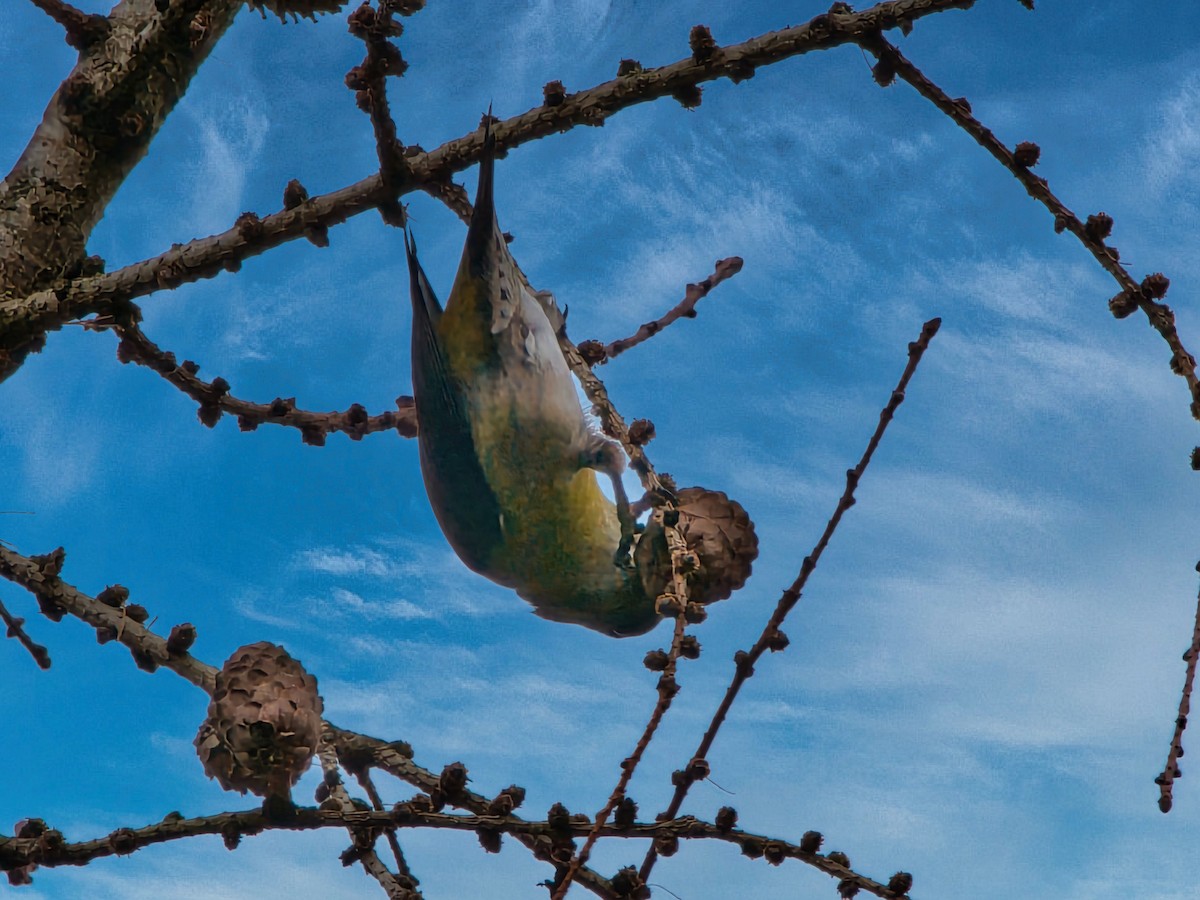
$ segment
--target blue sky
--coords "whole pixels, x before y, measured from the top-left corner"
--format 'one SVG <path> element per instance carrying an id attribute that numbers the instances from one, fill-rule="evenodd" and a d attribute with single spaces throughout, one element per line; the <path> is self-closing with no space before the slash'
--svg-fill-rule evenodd
<path id="1" fill-rule="evenodd" d="M 1196 481 L 1186 459 L 1199 437 L 1183 381 L 1168 372 L 1168 349 L 1140 316 L 1116 322 L 1105 307 L 1116 286 L 986 153 L 904 84 L 878 89 L 860 50 L 848 46 L 767 67 L 742 85 L 712 84 L 697 111 L 662 101 L 515 150 L 497 166 L 498 214 L 531 281 L 570 306 L 573 338 L 620 338 L 670 306 L 722 256 L 742 255 L 746 267 L 686 320 L 599 371 L 623 414 L 656 422 L 651 458 L 680 481 L 728 491 L 751 511 L 762 543 L 753 578 L 697 630 L 705 654 L 681 670 L 682 690 L 630 791 L 648 815 L 663 806 L 732 672 L 731 653 L 750 644 L 821 530 L 925 319 L 944 322 L 847 517 L 787 627 L 792 648 L 761 663 L 710 755 L 715 783 L 696 785 L 684 810 L 707 816 L 732 803 L 746 828 L 792 838 L 817 828 L 865 874 L 915 873 L 914 897 L 1183 898 L 1197 894 L 1200 787 L 1184 772 L 1170 816 L 1158 813 L 1154 783 L 1170 738 L 1196 595 Z M 115 338 L 65 329 L 0 388 L 0 508 L 35 513 L 0 518 L 0 536 L 26 554 L 67 547 L 66 579 L 92 593 L 119 581 L 167 628 L 194 622 L 199 656 L 218 665 L 242 642 L 277 640 L 317 673 L 331 720 L 388 739 L 409 739 L 428 768 L 462 759 L 481 793 L 523 783 L 530 816 L 558 801 L 589 814 L 602 806 L 654 702 L 654 678 L 639 663 L 667 630 L 622 642 L 536 618 L 520 599 L 465 570 L 441 538 L 420 485 L 415 443 L 390 434 L 308 448 L 293 429 L 199 426 L 192 402 L 148 370 L 115 362 Z M 1080 216 L 1103 209 L 1116 218 L 1112 240 L 1135 276 L 1165 271 L 1183 339 L 1197 353 L 1200 209 L 1200 10 L 1192 3 L 1040 2 L 1036 14 L 1009 0 L 921 20 L 901 49 L 1007 142 L 1040 143 L 1039 173 Z M 369 125 L 341 78 L 363 53 L 339 16 L 286 27 L 243 12 L 110 208 L 88 245 L 114 268 L 230 226 L 240 211 L 275 212 L 288 178 L 323 193 L 364 177 L 376 164 Z M 148 676 L 78 622 L 46 623 L 21 591 L 0 584 L 0 596 L 51 650 L 55 667 L 43 674 L 10 642 L 0 654 L 9 739 L 0 743 L 0 826 L 38 815 L 76 840 L 161 819 L 250 806 L 206 780 L 190 747 L 207 698 L 167 671 Z M 399 233 L 366 213 L 333 230 L 327 250 L 299 240 L 215 279 L 144 299 L 146 333 L 251 400 L 293 395 L 305 409 L 386 408 L 409 390 L 407 282 Z M 806 19 L 822 5 L 578 0 L 432 3 L 400 40 L 410 73 L 390 87 L 401 139 L 430 148 L 472 129 L 489 102 L 502 117 L 539 105 L 546 80 L 576 90 L 611 78 L 623 56 L 661 65 L 686 55 L 688 28 L 703 21 L 724 44 Z M 40 871 L 26 898 L 367 897 L 379 889 L 335 860 L 346 838 L 332 833 L 250 838 L 232 855 L 215 839 L 193 840 L 74 870 Z M 0 159 L 14 161 L 74 58 L 51 21 L 26 2 L 0 8 Z M 428 897 L 537 897 L 548 870 L 515 845 L 487 857 L 468 834 L 406 834 L 403 839 Z M 794 863 L 774 869 L 723 846 L 691 846 L 656 866 L 654 882 L 684 898 L 834 896 L 827 877 Z M 410 213 L 434 287 L 446 294 L 466 229 L 431 197 L 413 195 Z M 641 859 L 642 845 L 606 841 L 592 858 L 602 872 Z"/>

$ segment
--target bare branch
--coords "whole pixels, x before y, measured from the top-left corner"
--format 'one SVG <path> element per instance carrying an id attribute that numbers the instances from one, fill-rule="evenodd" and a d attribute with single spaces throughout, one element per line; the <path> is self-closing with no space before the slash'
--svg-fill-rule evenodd
<path id="1" fill-rule="evenodd" d="M 417 430 L 414 400 L 406 395 L 396 399 L 398 410 L 369 415 L 363 406 L 356 403 L 344 412 L 321 413 L 298 409 L 293 398 L 278 398 L 265 405 L 231 396 L 229 382 L 219 377 L 207 382 L 196 376 L 200 366 L 188 360 L 180 364 L 173 353 L 161 349 L 145 335 L 137 324 L 127 319 L 121 325 L 109 318 L 84 321 L 84 325 L 94 330 L 104 330 L 111 327 L 121 338 L 117 353 L 122 362 L 134 362 L 152 369 L 199 404 L 198 417 L 203 424 L 213 427 L 224 412 L 237 416 L 239 429 L 252 432 L 261 424 L 283 425 L 299 429 L 306 444 L 322 446 L 328 434 L 342 432 L 353 440 L 359 440 L 365 435 L 394 429 L 403 437 L 415 437 Z"/>
<path id="2" fill-rule="evenodd" d="M 592 850 L 611 814 L 625 798 L 628 785 L 679 688 L 675 676 L 684 638 L 686 622 L 686 591 L 675 596 L 680 599 L 675 617 L 675 625 L 671 647 L 657 685 L 658 696 L 652 713 L 632 753 L 620 763 L 621 775 L 604 808 L 598 813 L 581 849 L 573 856 L 562 878 L 553 891 L 551 900 L 563 900 L 581 866 L 586 864 Z M 676 581 L 682 581 L 682 576 L 675 567 Z M 671 528 L 677 539 L 679 534 Z"/>
<path id="3" fill-rule="evenodd" d="M 1114 222 L 1104 213 L 1092 214 L 1084 223 L 1051 192 L 1045 179 L 1031 173 L 1028 168 L 1036 163 L 1039 153 L 1035 144 L 1022 143 L 1012 152 L 971 113 L 971 107 L 965 98 L 952 99 L 880 35 L 868 35 L 861 40 L 862 46 L 880 59 L 875 71 L 876 80 L 885 86 L 898 74 L 972 137 L 1019 180 L 1031 196 L 1042 203 L 1054 216 L 1056 232 L 1067 230 L 1074 234 L 1118 284 L 1122 292 L 1110 301 L 1110 312 L 1122 319 L 1138 307 L 1171 348 L 1171 370 L 1186 380 L 1191 398 L 1190 410 L 1193 417 L 1200 420 L 1200 380 L 1197 376 L 1195 359 L 1184 347 L 1176 329 L 1174 313 L 1167 305 L 1158 301 L 1164 295 L 1170 282 L 1160 273 L 1149 275 L 1139 284 L 1120 263 L 1118 249 L 1105 243 Z"/>
<path id="4" fill-rule="evenodd" d="M 846 487 L 823 533 L 810 554 L 804 558 L 798 576 L 781 597 L 771 617 L 750 651 L 738 651 L 734 657 L 736 666 L 734 676 L 691 760 L 705 760 L 724 720 L 745 681 L 754 674 L 754 666 L 766 651 L 778 652 L 786 648 L 788 640 L 781 627 L 787 616 L 799 600 L 803 589 L 843 516 L 855 503 L 854 492 L 899 405 L 903 402 L 905 390 L 931 340 L 940 327 L 941 320 L 935 318 L 924 325 L 919 339 L 908 346 L 909 358 L 904 371 L 888 402 L 881 412 L 878 425 L 857 465 L 846 472 Z M 665 815 L 672 818 L 677 814 L 696 776 L 689 766 L 676 781 L 676 788 Z M 658 856 L 653 845 L 646 855 L 639 873 L 643 880 L 647 879 Z"/>
<path id="5" fill-rule="evenodd" d="M 596 341 L 585 341 L 580 344 L 580 350 L 589 364 L 602 364 L 637 345 L 646 341 L 680 318 L 694 318 L 697 314 L 694 308 L 715 286 L 741 271 L 744 262 L 739 256 L 717 260 L 713 274 L 696 284 L 687 284 L 684 298 L 674 307 L 658 319 L 643 324 L 632 336 L 602 345 Z"/>
<path id="6" fill-rule="evenodd" d="M 384 223 L 402 228 L 406 219 L 398 200 L 400 186 L 412 182 L 388 103 L 386 81 L 388 76 L 401 77 L 408 66 L 395 46 L 388 39 L 402 34 L 402 26 L 392 18 L 392 8 L 382 3 L 378 11 L 364 3 L 351 13 L 348 20 L 351 33 L 363 40 L 368 54 L 363 62 L 349 71 L 345 79 L 347 87 L 356 91 L 356 101 L 360 109 L 368 113 L 374 131 L 383 199 L 378 206 Z"/>
<path id="7" fill-rule="evenodd" d="M 1185 680 L 1181 695 L 1174 731 L 1167 759 L 1162 773 L 1155 778 L 1155 782 L 1160 788 L 1159 808 L 1164 813 L 1169 812 L 1173 804 L 1172 793 L 1174 781 L 1180 774 L 1178 759 L 1183 756 L 1182 735 L 1187 726 L 1190 709 L 1190 701 L 1200 653 L 1200 596 L 1198 596 L 1194 627 L 1191 644 L 1183 656 L 1186 665 Z M 1200 562 L 1196 568 L 1200 572 Z"/>
<path id="8" fill-rule="evenodd" d="M 129 592 L 118 586 L 109 587 L 97 597 L 91 597 L 59 578 L 66 554 L 60 549 L 43 556 L 27 557 L 0 545 L 0 576 L 25 588 L 36 596 L 44 614 L 56 621 L 68 613 L 95 627 L 101 643 L 115 639 L 129 648 L 138 666 L 152 670 L 160 666 L 170 669 L 211 694 L 215 686 L 217 669 L 203 662 L 143 626 L 149 614 L 143 607 L 125 604 Z M 410 749 L 408 756 L 400 752 L 400 745 L 345 731 L 325 722 L 329 740 L 323 745 L 322 765 L 330 772 L 326 746 L 336 754 L 336 761 L 351 759 L 350 768 L 359 766 L 351 758 L 365 753 L 371 764 L 429 792 L 439 789 L 440 777 L 412 762 Z M 447 800 L 481 814 L 501 809 L 508 813 L 513 807 L 511 800 L 505 805 L 464 789 Z M 602 898 L 616 898 L 616 894 L 607 880 L 586 868 L 579 871 L 577 880 Z M 518 837 L 538 858 L 549 859 L 549 839 L 530 834 Z M 376 865 L 363 856 L 373 876 L 381 862 Z M 335 773 L 326 782 L 341 785 Z M 0 838 L 0 861 L 4 858 L 4 841 Z"/>
<path id="9" fill-rule="evenodd" d="M 328 732 L 336 744 L 339 759 L 346 770 L 352 772 L 370 766 L 376 767 L 432 796 L 440 790 L 441 778 L 412 762 L 412 750 L 401 742 L 388 742 L 342 729 L 326 722 Z M 511 813 L 525 793 L 523 789 L 513 786 L 500 793 L 496 798 L 489 798 L 471 791 L 465 787 L 445 799 L 448 804 L 482 815 L 505 814 L 510 821 L 525 821 Z M 611 899 L 617 896 L 610 882 L 590 869 L 582 867 L 575 876 L 577 881 L 598 896 Z M 514 833 L 514 837 L 533 852 L 536 859 L 549 859 L 552 846 L 550 836 Z"/>
<path id="10" fill-rule="evenodd" d="M 164 6 L 156 0 L 124 0 L 110 14 L 108 39 L 91 45 L 51 99 L 42 120 L 12 170 L 0 184 L 0 296 L 6 309 L 0 316 L 0 380 L 10 375 L 29 352 L 39 350 L 46 330 L 77 316 L 43 318 L 47 310 L 21 302 L 21 297 L 53 287 L 78 274 L 87 239 L 118 188 L 146 152 L 153 137 L 188 86 L 193 75 L 242 6 L 242 0 L 177 0 Z"/>
<path id="11" fill-rule="evenodd" d="M 47 648 L 33 641 L 24 630 L 24 619 L 12 615 L 1 601 L 0 603 L 0 619 L 6 627 L 6 637 L 16 639 L 30 654 L 40 668 L 47 669 L 51 667 L 51 660 Z"/>
<path id="12" fill-rule="evenodd" d="M 96 598 L 88 595 L 59 578 L 65 555 L 62 548 L 44 556 L 27 557 L 0 545 L 0 576 L 27 589 L 37 598 L 42 612 L 56 622 L 68 613 L 93 626 L 101 643 L 116 640 L 129 648 L 139 667 L 152 670 L 160 666 L 167 667 L 210 694 L 215 684 L 216 669 L 188 654 L 168 647 L 168 641 L 142 625 L 149 615 L 142 606 L 124 604 L 129 594 L 124 588 L 112 586 Z"/>
<path id="13" fill-rule="evenodd" d="M 379 173 L 339 190 L 313 198 L 297 209 L 281 211 L 263 218 L 255 229 L 233 228 L 221 234 L 195 240 L 107 275 L 63 281 L 50 290 L 46 270 L 38 269 L 10 282 L 9 299 L 0 299 L 0 381 L 13 372 L 29 350 L 38 349 L 45 333 L 71 320 L 93 314 L 110 312 L 114 303 L 216 275 L 224 269 L 236 269 L 244 259 L 303 235 L 315 225 L 328 227 L 427 184 L 443 191 L 451 175 L 475 164 L 483 152 L 483 133 L 479 129 L 430 152 L 407 157 L 407 173 L 387 192 Z M 724 47 L 714 47 L 699 59 L 696 54 L 659 68 L 627 67 L 617 78 L 581 92 L 564 95 L 556 105 L 542 105 L 492 127 L 500 152 L 582 124 L 595 126 L 622 109 L 668 96 L 693 97 L 702 83 L 723 77 L 738 82 L 752 76 L 755 68 L 813 51 L 861 41 L 882 29 L 906 26 L 929 14 L 970 7 L 975 0 L 890 0 L 859 13 L 837 12 L 818 15 L 812 21 Z M 82 254 L 82 238 L 77 246 L 57 251 L 56 259 L 74 259 Z M 0 227 L 0 259 L 4 259 L 5 235 Z M 0 222 L 3 226 L 3 197 L 0 193 Z M 241 0 L 210 0 L 232 5 Z"/>
<path id="14" fill-rule="evenodd" d="M 411 882 L 415 885 L 416 881 L 413 877 L 408 863 L 399 844 L 394 827 L 385 830 L 385 836 L 392 851 L 397 867 L 397 873 Z M 369 769 L 363 769 L 351 772 L 364 790 L 372 804 L 373 809 L 380 811 L 384 810 L 384 805 L 371 777 Z"/>
<path id="15" fill-rule="evenodd" d="M 391 900 L 420 900 L 421 896 L 416 890 L 416 882 L 406 873 L 399 878 L 389 871 L 374 849 L 377 832 L 361 825 L 347 825 L 348 830 L 353 840 L 353 846 L 342 855 L 342 862 L 347 865 L 357 860 L 366 873 L 375 878 Z M 364 811 L 362 807 L 349 795 L 340 778 L 338 755 L 327 730 L 323 730 L 321 744 L 318 750 L 318 757 L 324 773 L 325 799 L 321 800 L 323 810 L 334 810 L 343 815 Z"/>
<path id="16" fill-rule="evenodd" d="M 100 839 L 68 844 L 61 833 L 47 828 L 37 837 L 0 838 L 0 869 L 13 870 L 32 863 L 42 866 L 83 865 L 93 860 L 114 855 L 126 855 L 147 846 L 204 834 L 221 835 L 235 847 L 239 838 L 271 830 L 311 830 L 341 826 L 363 832 L 392 828 L 427 828 L 475 831 L 486 829 L 520 837 L 548 839 L 557 832 L 582 837 L 592 826 L 585 822 L 524 821 L 511 816 L 446 814 L 422 809 L 411 803 L 398 803 L 389 811 L 294 807 L 284 816 L 273 816 L 262 808 L 186 819 L 173 812 L 158 823 L 137 829 L 121 828 Z M 786 840 L 733 829 L 687 816 L 653 823 L 636 823 L 602 828 L 603 836 L 660 840 L 715 840 L 735 844 L 746 855 L 778 866 L 786 859 L 796 859 L 878 896 L 901 900 L 908 889 L 898 891 L 864 876 L 837 860 L 840 854 L 823 855 Z"/>

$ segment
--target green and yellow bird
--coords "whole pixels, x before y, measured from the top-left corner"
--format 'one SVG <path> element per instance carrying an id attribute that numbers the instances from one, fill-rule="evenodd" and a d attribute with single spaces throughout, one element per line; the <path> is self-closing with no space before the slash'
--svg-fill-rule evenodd
<path id="1" fill-rule="evenodd" d="M 551 295 L 533 290 L 511 255 L 497 221 L 493 200 L 495 137 L 487 133 L 474 208 L 462 257 L 445 309 L 438 302 L 407 234 L 405 239 L 413 308 L 412 369 L 421 470 L 433 511 L 450 545 L 469 568 L 497 583 L 512 588 L 544 618 L 582 625 L 612 636 L 634 636 L 648 631 L 661 619 L 635 568 L 616 559 L 622 532 L 616 507 L 599 489 L 597 469 L 617 479 L 625 461 L 619 446 L 598 432 L 585 415 L 556 334 L 565 322 Z"/>

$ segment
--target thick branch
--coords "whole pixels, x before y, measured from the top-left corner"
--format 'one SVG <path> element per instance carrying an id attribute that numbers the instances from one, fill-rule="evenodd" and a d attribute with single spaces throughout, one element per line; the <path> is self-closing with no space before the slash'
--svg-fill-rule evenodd
<path id="1" fill-rule="evenodd" d="M 240 10 L 243 0 L 177 0 L 160 12 L 156 0 L 123 0 L 109 16 L 107 38 L 93 42 L 52 98 L 26 149 L 0 187 L 0 298 L 20 298 L 77 274 L 89 235 L 120 185 L 147 151 L 151 141 L 188 86 L 197 69 Z M 28 352 L 39 348 L 47 325 L 30 305 L 19 318 L 0 317 L 0 380 L 12 372 Z"/>
<path id="2" fill-rule="evenodd" d="M 105 16 L 94 14 L 86 14 L 64 0 L 30 0 L 33 4 L 55 20 L 65 31 L 66 42 L 73 48 L 82 52 L 109 35 L 109 23 Z"/>

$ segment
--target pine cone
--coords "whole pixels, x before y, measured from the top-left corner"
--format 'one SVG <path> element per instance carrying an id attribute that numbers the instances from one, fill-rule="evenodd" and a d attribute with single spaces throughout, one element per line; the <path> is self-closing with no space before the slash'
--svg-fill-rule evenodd
<path id="1" fill-rule="evenodd" d="M 289 796 L 290 789 L 309 766 L 320 737 L 323 706 L 315 678 L 282 648 L 266 641 L 239 647 L 219 671 L 207 716 L 194 742 L 207 776 L 217 779 L 225 790 L 250 791 L 260 796 Z"/>
<path id="2" fill-rule="evenodd" d="M 751 564 L 758 554 L 758 542 L 752 522 L 742 506 L 722 492 L 692 486 L 677 491 L 678 530 L 688 548 L 697 557 L 698 567 L 687 575 L 690 601 L 708 603 L 724 599 L 743 586 L 751 573 Z M 671 560 L 665 537 L 662 509 L 656 509 L 651 515 L 633 556 L 647 597 L 658 597 L 671 584 Z"/>

